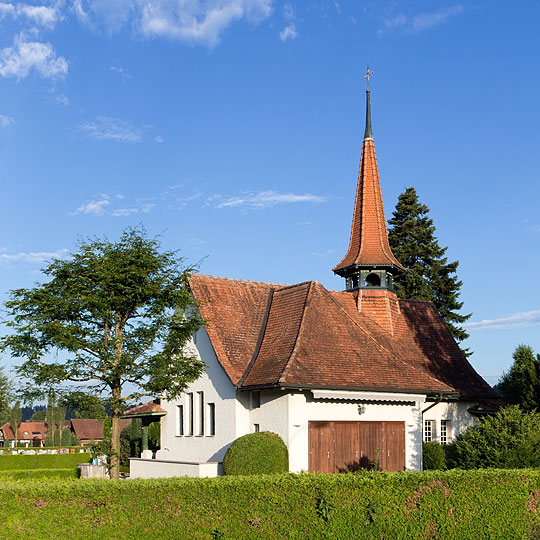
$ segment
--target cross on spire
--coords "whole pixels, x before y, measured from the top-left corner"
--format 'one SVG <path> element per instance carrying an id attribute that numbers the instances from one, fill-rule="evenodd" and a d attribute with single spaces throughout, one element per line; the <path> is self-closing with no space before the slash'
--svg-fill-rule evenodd
<path id="1" fill-rule="evenodd" d="M 372 70 L 371 72 L 368 64 L 366 75 L 363 76 L 363 79 L 366 79 L 367 83 L 367 89 L 369 92 L 369 81 L 372 76 L 373 76 L 374 72 Z"/>

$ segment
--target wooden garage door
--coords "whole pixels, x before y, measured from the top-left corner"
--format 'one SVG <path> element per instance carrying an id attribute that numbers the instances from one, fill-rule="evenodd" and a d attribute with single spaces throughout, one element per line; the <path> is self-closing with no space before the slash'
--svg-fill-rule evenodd
<path id="1" fill-rule="evenodd" d="M 309 471 L 314 472 L 323 472 L 328 473 L 354 471 L 360 468 L 380 468 L 384 470 L 403 470 L 405 466 L 405 429 L 404 422 L 380 422 L 314 421 L 309 423 Z"/>

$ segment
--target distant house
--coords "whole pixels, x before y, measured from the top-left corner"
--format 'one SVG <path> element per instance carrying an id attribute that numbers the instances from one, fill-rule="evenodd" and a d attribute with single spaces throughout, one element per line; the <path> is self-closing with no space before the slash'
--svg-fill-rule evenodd
<path id="1" fill-rule="evenodd" d="M 72 419 L 70 422 L 71 430 L 80 441 L 82 446 L 89 446 L 96 442 L 99 442 L 104 439 L 103 432 L 104 419 Z M 120 425 L 121 431 L 130 424 L 130 420 L 120 420 Z"/>
<path id="2" fill-rule="evenodd" d="M 72 432 L 80 441 L 82 446 L 89 446 L 96 442 L 103 440 L 103 419 L 73 419 L 65 421 L 64 428 Z M 43 447 L 48 433 L 48 424 L 44 421 L 37 421 L 33 422 L 22 422 L 17 431 L 17 444 L 20 446 L 32 446 Z M 14 433 L 10 423 L 6 423 L 0 427 L 0 444 L 4 446 L 4 441 L 9 441 L 9 446 L 14 446 L 15 440 Z M 129 419 L 122 419 L 120 422 L 121 431 L 131 423 Z"/>
<path id="3" fill-rule="evenodd" d="M 17 439 L 19 445 L 34 446 L 43 446 L 46 437 L 48 432 L 48 427 L 46 422 L 42 421 L 37 421 L 33 422 L 22 422 L 17 431 Z M 0 441 L 2 444 L 6 440 L 10 441 L 10 445 L 14 445 L 15 438 L 13 430 L 10 423 L 6 423 L 0 427 Z"/>

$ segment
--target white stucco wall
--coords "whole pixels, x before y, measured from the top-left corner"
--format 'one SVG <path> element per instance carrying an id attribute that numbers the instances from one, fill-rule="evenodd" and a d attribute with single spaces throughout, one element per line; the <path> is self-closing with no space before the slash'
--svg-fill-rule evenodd
<path id="1" fill-rule="evenodd" d="M 248 420 L 242 418 L 242 411 L 247 416 L 247 411 L 236 398 L 236 389 L 217 360 L 206 330 L 202 328 L 196 333 L 194 350 L 203 360 L 207 366 L 206 374 L 188 386 L 186 391 L 179 399 L 171 401 L 162 400 L 161 406 L 168 412 L 161 420 L 161 448 L 155 457 L 159 460 L 195 462 L 221 462 L 227 448 L 237 436 L 238 426 L 248 426 Z M 200 415 L 200 396 L 199 392 L 203 392 L 205 412 L 204 435 L 199 435 Z M 215 403 L 215 435 L 210 435 L 210 429 L 208 403 Z M 193 423 L 194 430 L 193 435 L 189 435 L 189 396 L 192 392 L 194 400 Z M 178 405 L 183 405 L 184 417 L 184 435 L 179 435 L 179 422 Z"/>
<path id="2" fill-rule="evenodd" d="M 477 424 L 476 418 L 468 412 L 468 409 L 476 404 L 476 402 L 459 401 L 461 402 L 442 402 L 435 405 L 424 413 L 424 421 L 429 420 L 433 421 L 433 436 L 432 440 L 436 442 L 441 442 L 441 420 L 447 420 L 447 442 L 451 441 L 460 433 L 464 431 L 470 426 Z M 430 404 L 426 403 L 425 410 Z"/>

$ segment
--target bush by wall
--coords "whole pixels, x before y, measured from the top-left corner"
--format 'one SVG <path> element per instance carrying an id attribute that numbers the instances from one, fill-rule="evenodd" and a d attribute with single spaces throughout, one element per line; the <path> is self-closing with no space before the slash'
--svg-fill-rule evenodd
<path id="1" fill-rule="evenodd" d="M 479 419 L 478 425 L 471 427 L 457 437 L 446 449 L 448 466 L 466 469 L 489 468 L 517 468 L 540 467 L 540 413 L 536 412 L 523 414 L 518 406 L 511 406 L 500 410 L 496 415 Z"/>
<path id="2" fill-rule="evenodd" d="M 446 470 L 445 451 L 442 445 L 436 442 L 423 442 L 423 470 Z"/>
<path id="3" fill-rule="evenodd" d="M 240 437 L 233 442 L 225 454 L 223 464 L 225 475 L 269 474 L 286 472 L 289 470 L 288 459 L 288 451 L 284 442 L 280 436 L 272 432 L 265 431 L 248 434 Z"/>
<path id="4" fill-rule="evenodd" d="M 151 480 L 109 481 L 105 480 L 9 482 L 0 482 L 0 507 L 2 511 L 2 536 L 9 539 L 47 538 L 93 539 L 152 539 L 237 540 L 300 539 L 304 540 L 411 539 L 477 540 L 498 538 L 516 540 L 535 537 L 540 523 L 540 470 L 499 470 L 469 471 L 453 470 L 444 472 L 404 473 L 369 472 L 329 475 L 322 474 L 243 476 L 202 479 L 183 478 Z"/>

